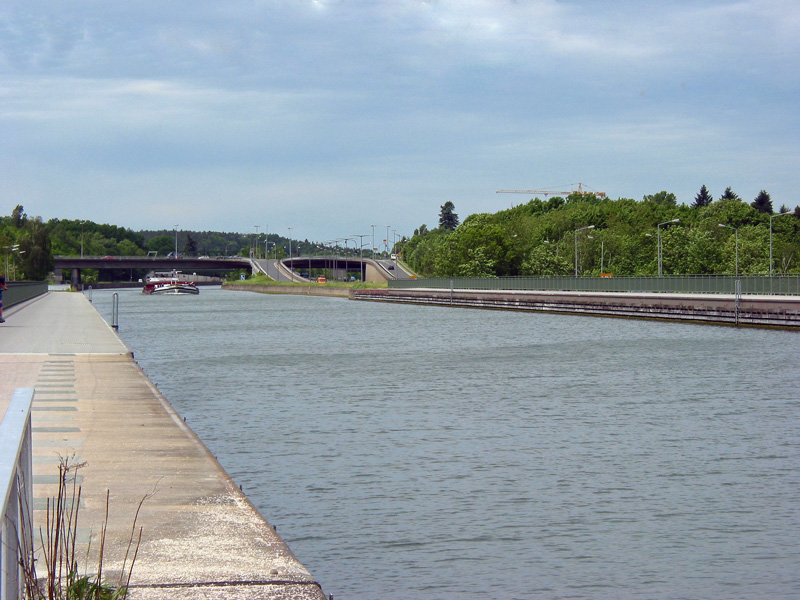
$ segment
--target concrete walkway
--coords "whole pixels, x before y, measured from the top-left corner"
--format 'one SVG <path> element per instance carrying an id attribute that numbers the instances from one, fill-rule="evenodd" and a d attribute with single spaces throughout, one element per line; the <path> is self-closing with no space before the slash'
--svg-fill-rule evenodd
<path id="1" fill-rule="evenodd" d="M 64 292 L 53 292 L 3 311 L 7 322 L 0 326 L 0 414 L 4 414 L 15 387 L 33 387 L 34 521 L 36 529 L 44 525 L 46 499 L 56 494 L 59 457 L 73 456 L 87 465 L 79 470 L 82 492 L 78 538 L 96 551 L 105 513 L 107 489 L 110 494 L 110 511 L 103 567 L 110 579 L 121 566 L 138 504 L 147 494 L 154 494 L 144 502 L 137 522 L 144 530 L 132 577 L 130 599 L 325 599 L 318 584 L 236 486 L 198 438 L 190 430 L 138 366 L 123 343 L 82 294 Z"/>

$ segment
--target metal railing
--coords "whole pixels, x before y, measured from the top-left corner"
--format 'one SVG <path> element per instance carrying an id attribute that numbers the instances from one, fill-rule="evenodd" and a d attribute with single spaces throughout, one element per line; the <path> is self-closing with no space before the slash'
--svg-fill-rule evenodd
<path id="1" fill-rule="evenodd" d="M 19 559 L 32 551 L 32 527 L 31 510 L 33 493 L 32 488 L 32 463 L 31 408 L 34 392 L 33 388 L 17 388 L 14 393 L 0 426 L 0 489 L 4 489 L 2 508 L 2 525 L 0 529 L 0 600 L 16 600 L 23 597 L 24 585 Z"/>
<path id="2" fill-rule="evenodd" d="M 735 294 L 737 290 L 737 280 L 741 282 L 741 294 L 765 295 L 800 295 L 800 275 L 774 276 L 741 275 L 737 276 L 717 275 L 699 275 L 695 276 L 675 276 L 653 277 L 638 276 L 626 277 L 558 277 L 549 278 L 537 277 L 459 278 L 432 278 L 389 281 L 389 287 L 402 289 L 425 288 L 454 289 L 512 290 L 610 292 Z"/>

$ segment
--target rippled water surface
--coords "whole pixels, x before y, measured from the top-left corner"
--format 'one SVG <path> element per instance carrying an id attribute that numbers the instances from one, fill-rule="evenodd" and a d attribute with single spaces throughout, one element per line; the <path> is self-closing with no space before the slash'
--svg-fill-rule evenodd
<path id="1" fill-rule="evenodd" d="M 322 585 L 335 599 L 698 598 L 800 598 L 800 407 L 798 396 L 799 333 L 584 317 L 377 304 L 316 297 L 265 295 L 204 288 L 198 297 L 145 297 L 137 291 L 120 291 L 120 333 L 144 369 Z M 110 292 L 95 291 L 93 301 L 105 318 L 110 316 Z"/>

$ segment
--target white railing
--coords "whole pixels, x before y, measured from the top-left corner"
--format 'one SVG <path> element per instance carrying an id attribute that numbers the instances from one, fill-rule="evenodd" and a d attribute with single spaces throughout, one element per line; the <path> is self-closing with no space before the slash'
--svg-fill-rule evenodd
<path id="1" fill-rule="evenodd" d="M 24 585 L 20 565 L 21 554 L 29 552 L 32 547 L 32 521 L 31 517 L 32 495 L 32 463 L 31 408 L 34 392 L 33 388 L 17 388 L 14 393 L 12 399 L 0 424 L 0 490 L 3 490 L 2 501 L 2 523 L 0 529 L 0 600 L 16 600 L 23 597 Z"/>

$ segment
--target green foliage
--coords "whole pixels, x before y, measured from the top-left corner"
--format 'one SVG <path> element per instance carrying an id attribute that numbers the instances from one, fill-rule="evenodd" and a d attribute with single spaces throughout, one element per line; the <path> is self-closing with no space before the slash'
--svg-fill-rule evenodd
<path id="1" fill-rule="evenodd" d="M 735 200 L 739 201 L 740 197 L 732 191 L 732 189 L 729 185 L 725 190 L 719 200 Z"/>
<path id="2" fill-rule="evenodd" d="M 159 256 L 164 256 L 174 251 L 175 243 L 174 237 L 164 235 L 160 235 L 150 239 L 150 240 L 146 242 L 146 246 L 147 250 L 157 252 Z"/>
<path id="3" fill-rule="evenodd" d="M 665 275 L 733 273 L 735 269 L 735 231 L 718 226 L 722 224 L 739 230 L 739 273 L 769 273 L 769 215 L 740 200 L 730 189 L 715 203 L 704 185 L 692 206 L 678 205 L 670 192 L 659 192 L 640 201 L 622 198 L 616 200 L 576 195 L 563 199 L 543 201 L 537 198 L 494 214 L 482 213 L 468 216 L 453 232 L 435 230 L 424 236 L 416 235 L 404 244 L 404 258 L 420 276 L 471 276 L 475 274 L 548 276 L 573 274 L 575 262 L 575 231 L 593 224 L 596 229 L 582 231 L 577 237 L 579 274 L 598 276 L 603 271 L 619 276 L 656 275 L 658 271 L 657 225 L 679 218 L 679 223 L 660 226 L 662 248 L 662 270 Z M 795 220 L 789 217 L 774 220 L 773 248 L 776 272 L 800 272 L 800 209 Z"/>
<path id="4" fill-rule="evenodd" d="M 569 275 L 572 269 L 572 265 L 565 257 L 556 255 L 556 251 L 551 244 L 542 244 L 532 249 L 522 263 L 520 275 L 524 275 L 544 277 L 552 277 Z"/>
<path id="5" fill-rule="evenodd" d="M 769 214 L 773 214 L 773 207 L 770 195 L 764 190 L 761 190 L 760 192 L 751 204 L 752 207 L 761 212 Z"/>
<path id="6" fill-rule="evenodd" d="M 446 230 L 451 231 L 455 230 L 459 223 L 458 215 L 454 211 L 454 205 L 451 201 L 447 201 L 444 205 L 441 206 L 439 218 L 439 227 Z"/>
<path id="7" fill-rule="evenodd" d="M 700 190 L 696 196 L 692 205 L 692 208 L 701 208 L 712 204 L 713 198 L 710 193 L 707 189 L 705 185 L 702 185 Z"/>
<path id="8" fill-rule="evenodd" d="M 677 197 L 672 193 L 665 191 L 661 191 L 656 194 L 652 195 L 647 195 L 642 199 L 646 202 L 652 202 L 659 205 L 672 207 L 677 206 Z"/>

